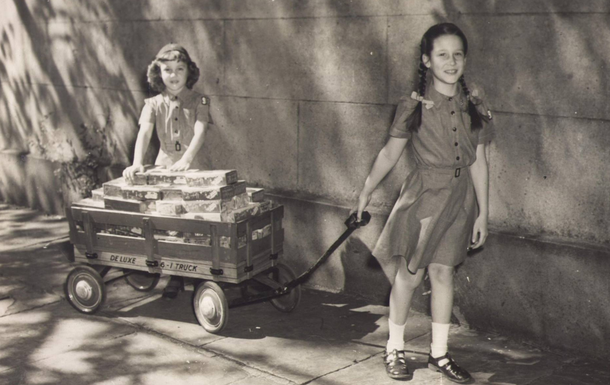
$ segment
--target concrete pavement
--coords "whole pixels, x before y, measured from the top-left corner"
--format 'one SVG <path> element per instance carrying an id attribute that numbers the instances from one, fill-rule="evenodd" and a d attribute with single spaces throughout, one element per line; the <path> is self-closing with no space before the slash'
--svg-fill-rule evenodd
<path id="1" fill-rule="evenodd" d="M 292 313 L 281 313 L 266 303 L 231 309 L 227 328 L 218 335 L 209 334 L 196 322 L 191 303 L 192 287 L 170 302 L 159 297 L 167 277 L 150 293 L 136 292 L 121 279 L 107 285 L 107 302 L 97 315 L 83 315 L 72 308 L 64 298 L 62 286 L 71 267 L 56 245 L 49 242 L 67 235 L 67 224 L 62 218 L 45 216 L 37 212 L 0 204 L 0 350 L 0 384 L 121 384 L 212 384 L 216 385 L 311 384 L 329 385 L 350 384 L 396 384 L 386 376 L 381 358 L 387 334 L 387 307 L 346 295 L 304 290 L 301 305 Z M 456 360 L 469 370 L 480 384 L 578 385 L 610 383 L 610 369 L 606 363 L 594 362 L 557 352 L 546 351 L 509 340 L 498 335 L 479 332 L 455 325 L 451 328 L 450 349 Z M 410 318 L 405 337 L 414 377 L 408 384 L 449 384 L 440 375 L 427 369 L 426 362 L 430 337 L 430 318 L 423 314 L 413 314 Z"/>

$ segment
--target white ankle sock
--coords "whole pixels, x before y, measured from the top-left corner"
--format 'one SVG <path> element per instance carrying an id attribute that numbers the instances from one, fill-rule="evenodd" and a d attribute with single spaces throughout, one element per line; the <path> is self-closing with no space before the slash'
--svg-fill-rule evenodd
<path id="1" fill-rule="evenodd" d="M 388 353 L 393 351 L 395 349 L 399 351 L 404 350 L 404 331 L 406 326 L 406 322 L 402 325 L 398 325 L 394 323 L 388 318 L 389 330 L 389 337 L 386 349 Z"/>
<path id="2" fill-rule="evenodd" d="M 448 337 L 450 324 L 444 324 L 436 323 L 432 322 L 432 331 L 431 356 L 434 358 L 442 357 L 447 353 L 448 349 Z M 438 362 L 441 366 L 445 364 L 447 360 L 445 359 Z"/>

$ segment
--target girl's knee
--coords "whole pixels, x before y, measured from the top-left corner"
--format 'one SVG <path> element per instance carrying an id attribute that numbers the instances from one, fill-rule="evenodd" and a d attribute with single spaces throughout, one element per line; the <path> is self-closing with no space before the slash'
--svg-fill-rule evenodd
<path id="1" fill-rule="evenodd" d="M 415 289 L 420 285 L 424 275 L 424 270 L 422 269 L 418 270 L 416 274 L 412 274 L 407 270 L 406 265 L 401 267 L 398 271 L 395 280 L 395 284 L 398 283 L 404 288 Z"/>
<path id="2" fill-rule="evenodd" d="M 455 271 L 454 266 L 448 266 L 437 264 L 430 264 L 428 267 L 428 272 L 431 282 L 452 282 Z"/>

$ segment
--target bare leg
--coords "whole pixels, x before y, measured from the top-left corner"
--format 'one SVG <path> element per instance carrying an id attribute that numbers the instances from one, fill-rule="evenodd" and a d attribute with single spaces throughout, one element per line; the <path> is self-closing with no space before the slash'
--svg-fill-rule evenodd
<path id="1" fill-rule="evenodd" d="M 440 372 L 451 381 L 461 383 L 469 383 L 472 379 L 471 375 L 454 361 L 447 352 L 447 343 L 454 296 L 453 284 L 454 276 L 454 267 L 437 264 L 429 264 L 428 271 L 432 288 L 431 308 L 432 312 L 432 338 L 431 351 L 428 363 L 429 368 Z"/>
<path id="2" fill-rule="evenodd" d="M 424 269 L 420 269 L 415 275 L 409 273 L 406 267 L 405 260 L 400 260 L 399 267 L 390 295 L 389 337 L 384 358 L 386 368 L 386 372 L 391 378 L 405 380 L 413 377 L 408 368 L 404 350 L 404 333 L 406 321 L 412 298 L 414 292 L 421 282 L 424 274 Z"/>
<path id="3" fill-rule="evenodd" d="M 391 290 L 390 299 L 390 308 L 389 317 L 392 322 L 399 325 L 405 324 L 411 304 L 412 298 L 414 292 L 420 284 L 424 275 L 424 269 L 419 269 L 415 275 L 408 272 L 404 259 L 400 264 L 395 280 Z"/>
<path id="4" fill-rule="evenodd" d="M 453 285 L 454 267 L 433 263 L 428 266 L 428 271 L 431 284 L 432 295 L 431 296 L 431 304 L 432 322 L 443 324 L 447 324 L 450 323 L 453 305 L 454 291 Z"/>

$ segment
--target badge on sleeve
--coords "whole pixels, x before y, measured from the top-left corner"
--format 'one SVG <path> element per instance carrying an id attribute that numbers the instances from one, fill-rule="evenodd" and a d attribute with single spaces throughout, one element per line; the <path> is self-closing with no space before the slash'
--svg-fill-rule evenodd
<path id="1" fill-rule="evenodd" d="M 204 97 L 202 97 L 201 101 L 202 105 L 208 105 L 209 103 L 208 98 Z"/>

